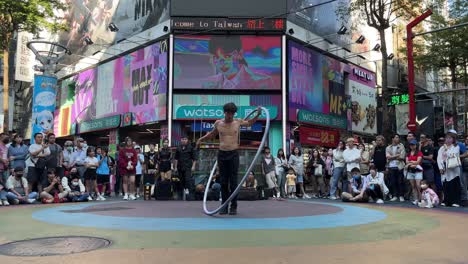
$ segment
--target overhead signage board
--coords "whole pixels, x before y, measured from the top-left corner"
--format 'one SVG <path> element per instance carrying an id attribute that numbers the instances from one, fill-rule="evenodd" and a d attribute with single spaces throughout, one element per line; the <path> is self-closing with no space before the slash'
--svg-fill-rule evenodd
<path id="1" fill-rule="evenodd" d="M 312 112 L 305 110 L 299 110 L 298 113 L 297 118 L 298 122 L 300 122 L 318 125 L 322 126 L 331 127 L 342 129 L 347 129 L 347 120 L 346 118 L 329 115 L 321 113 Z"/>
<path id="2" fill-rule="evenodd" d="M 175 30 L 195 30 L 193 31 L 210 30 L 235 31 L 273 31 L 284 32 L 286 28 L 286 21 L 282 18 L 265 18 L 261 19 L 233 18 L 212 18 L 190 17 L 173 17 L 171 21 L 171 28 Z"/>
<path id="3" fill-rule="evenodd" d="M 216 119 L 220 119 L 224 117 L 223 106 L 180 106 L 175 112 L 175 119 L 187 119 L 185 120 L 202 119 L 204 120 L 208 119 L 212 120 Z M 234 118 L 244 118 L 257 108 L 256 106 L 238 106 L 238 110 Z M 273 106 L 265 106 L 268 110 L 270 115 L 270 119 L 272 120 L 276 119 L 278 115 L 278 111 L 277 107 Z M 263 111 L 259 118 L 260 119 L 266 119 L 266 115 Z M 249 117 L 252 117 L 256 114 L 253 114 Z"/>
<path id="4" fill-rule="evenodd" d="M 191 126 L 192 131 L 198 132 L 200 131 L 205 132 L 212 131 L 214 127 L 214 122 L 193 122 Z M 262 123 L 258 122 L 257 122 L 252 125 L 253 126 L 247 127 L 242 126 L 240 129 L 241 131 L 252 132 L 262 132 Z"/>
<path id="5" fill-rule="evenodd" d="M 120 124 L 121 120 L 119 115 L 114 115 L 116 116 L 106 117 L 104 118 L 87 121 L 82 122 L 79 126 L 79 131 L 80 133 L 84 133 L 103 130 L 114 128 L 116 128 L 121 125 Z"/>

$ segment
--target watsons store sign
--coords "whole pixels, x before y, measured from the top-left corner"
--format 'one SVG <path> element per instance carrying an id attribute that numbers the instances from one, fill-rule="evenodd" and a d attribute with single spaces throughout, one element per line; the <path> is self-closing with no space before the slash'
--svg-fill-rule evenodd
<path id="1" fill-rule="evenodd" d="M 220 119 L 224 117 L 224 112 L 221 106 L 181 106 L 176 109 L 175 114 L 175 119 L 187 119 L 191 120 L 196 119 L 203 119 L 207 120 L 214 119 Z M 235 116 L 235 118 L 244 118 L 258 107 L 254 106 L 238 106 L 238 111 Z M 278 115 L 277 107 L 273 106 L 264 106 L 269 110 L 271 120 L 276 119 Z M 266 115 L 263 111 L 259 119 L 266 119 Z"/>
<path id="2" fill-rule="evenodd" d="M 335 116 L 312 112 L 305 110 L 299 110 L 297 118 L 298 122 L 308 123 L 322 126 L 338 128 L 343 129 L 347 129 L 347 119 L 342 117 Z"/>

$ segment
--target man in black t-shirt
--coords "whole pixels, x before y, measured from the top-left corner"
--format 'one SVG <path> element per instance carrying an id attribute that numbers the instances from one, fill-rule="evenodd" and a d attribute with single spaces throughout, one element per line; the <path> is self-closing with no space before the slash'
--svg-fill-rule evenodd
<path id="1" fill-rule="evenodd" d="M 375 165 L 378 172 L 385 172 L 386 168 L 387 159 L 386 158 L 386 153 L 385 140 L 383 136 L 380 135 L 376 137 L 376 143 L 373 149 L 372 148 L 372 153 L 371 158 L 372 156 L 373 164 Z"/>
<path id="2" fill-rule="evenodd" d="M 197 157 L 196 159 L 196 153 L 194 148 L 189 142 L 187 137 L 181 137 L 181 145 L 177 148 L 174 159 L 175 161 L 174 167 L 175 167 L 178 173 L 178 176 L 184 189 L 185 196 L 188 196 L 188 200 L 193 200 L 194 198 L 195 186 L 195 182 L 192 173 L 195 169 Z"/>
<path id="3" fill-rule="evenodd" d="M 433 165 L 432 163 L 434 150 L 433 146 L 429 144 L 429 141 L 426 134 L 421 134 L 420 137 L 421 146 L 420 144 L 420 150 L 423 154 L 422 166 L 423 168 L 423 179 L 427 181 L 430 185 L 435 183 Z"/>
<path id="4" fill-rule="evenodd" d="M 145 154 L 145 171 L 144 184 L 151 180 L 150 184 L 151 183 L 156 183 L 157 178 L 158 162 L 159 164 L 158 158 L 158 154 L 155 150 L 155 144 L 151 144 L 149 145 L 150 151 Z"/>

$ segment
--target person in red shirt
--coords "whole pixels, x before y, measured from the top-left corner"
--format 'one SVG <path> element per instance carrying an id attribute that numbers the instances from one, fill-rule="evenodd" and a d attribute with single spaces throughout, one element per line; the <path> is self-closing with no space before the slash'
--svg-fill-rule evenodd
<path id="1" fill-rule="evenodd" d="M 414 139 L 409 142 L 410 150 L 406 159 L 407 180 L 408 179 L 412 187 L 412 192 L 413 196 L 416 196 L 413 204 L 417 205 L 421 200 L 421 196 L 420 183 L 423 177 L 423 170 L 421 165 L 423 156 L 422 152 L 417 148 L 417 141 Z"/>
<path id="2" fill-rule="evenodd" d="M 118 160 L 119 172 L 122 177 L 122 184 L 124 195 L 123 200 L 136 200 L 135 193 L 135 179 L 137 160 L 137 154 L 133 146 L 133 142 L 130 137 L 126 137 L 125 140 L 126 145 L 119 150 Z"/>

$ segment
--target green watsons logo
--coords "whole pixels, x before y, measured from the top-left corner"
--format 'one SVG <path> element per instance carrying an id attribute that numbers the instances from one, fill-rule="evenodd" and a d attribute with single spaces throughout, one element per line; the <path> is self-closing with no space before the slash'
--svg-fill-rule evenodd
<path id="1" fill-rule="evenodd" d="M 342 129 L 346 129 L 347 127 L 347 122 L 346 118 L 339 117 L 320 113 L 311 112 L 304 110 L 299 110 L 298 115 L 298 121 L 300 122 L 314 124 L 318 125 L 338 128 Z"/>
<path id="2" fill-rule="evenodd" d="M 192 119 L 196 118 L 211 119 L 219 119 L 224 117 L 224 112 L 221 106 L 201 106 L 203 107 L 195 106 L 179 106 L 176 111 L 175 119 Z M 254 106 L 239 106 L 235 118 L 244 118 L 257 108 Z M 271 120 L 276 119 L 278 115 L 278 111 L 276 106 L 265 106 L 269 112 Z M 262 113 L 259 119 L 266 119 L 266 113 Z"/>

